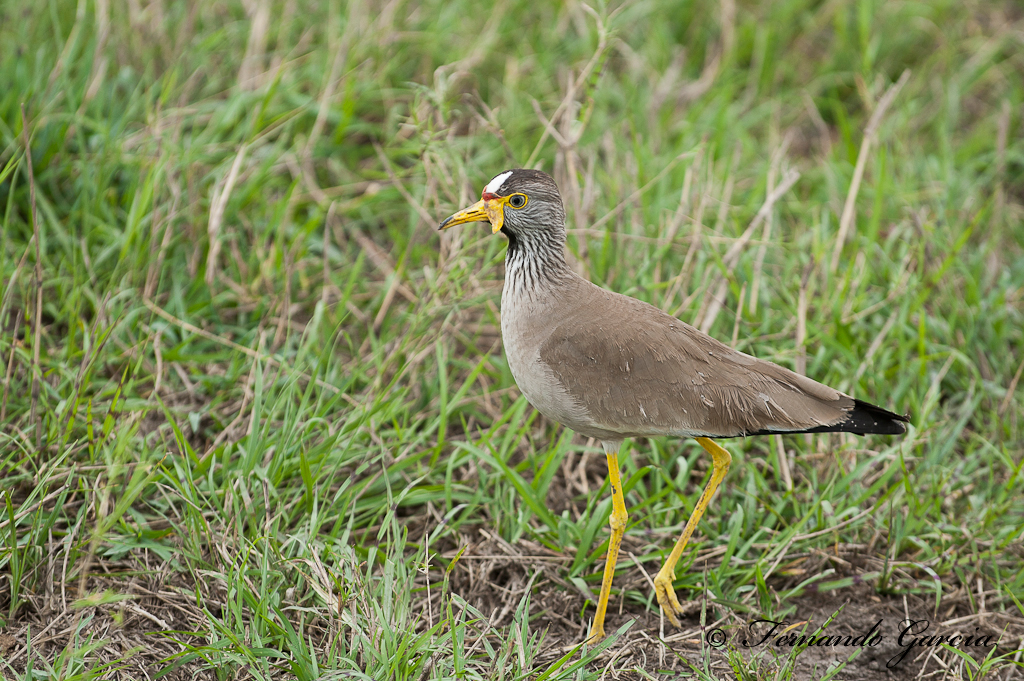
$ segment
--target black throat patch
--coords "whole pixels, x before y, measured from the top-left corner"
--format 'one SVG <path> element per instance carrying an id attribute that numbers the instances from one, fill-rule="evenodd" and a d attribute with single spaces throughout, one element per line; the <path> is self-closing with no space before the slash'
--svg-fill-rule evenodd
<path id="1" fill-rule="evenodd" d="M 500 231 L 505 235 L 508 240 L 508 256 L 518 252 L 520 248 L 519 239 L 509 230 L 503 226 Z"/>

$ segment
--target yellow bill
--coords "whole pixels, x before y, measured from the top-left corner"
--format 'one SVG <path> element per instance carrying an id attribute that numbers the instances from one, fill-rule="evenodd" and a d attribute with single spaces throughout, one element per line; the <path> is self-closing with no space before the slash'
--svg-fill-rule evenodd
<path id="1" fill-rule="evenodd" d="M 496 197 L 482 200 L 471 206 L 461 210 L 450 216 L 440 223 L 438 230 L 446 229 L 455 225 L 473 222 L 490 222 L 492 226 L 492 233 L 497 233 L 502 229 L 504 217 L 504 204 L 507 197 Z"/>

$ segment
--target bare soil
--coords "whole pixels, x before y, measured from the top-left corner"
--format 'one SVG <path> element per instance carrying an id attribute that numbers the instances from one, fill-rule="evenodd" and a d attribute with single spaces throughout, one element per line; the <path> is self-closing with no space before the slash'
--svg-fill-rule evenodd
<path id="1" fill-rule="evenodd" d="M 689 601 L 692 613 L 677 631 L 653 609 L 613 593 L 605 629 L 610 633 L 632 621 L 632 626 L 601 655 L 610 679 L 648 679 L 632 669 L 637 667 L 658 678 L 673 679 L 696 678 L 691 666 L 713 669 L 726 678 L 734 676 L 729 656 L 741 656 L 757 673 L 756 678 L 774 678 L 779 668 L 793 664 L 793 679 L 819 679 L 840 662 L 846 665 L 832 678 L 848 681 L 885 679 L 899 681 L 942 675 L 955 661 L 955 655 L 930 638 L 934 635 L 985 637 L 996 646 L 996 655 L 1017 650 L 1024 635 L 1024 618 L 1012 611 L 972 612 L 967 595 L 944 597 L 941 611 L 935 614 L 933 596 L 879 594 L 872 585 L 861 584 L 829 593 L 810 592 L 786 602 L 793 610 L 767 642 L 760 641 L 772 625 L 750 623 L 767 617 L 754 613 L 736 612 L 718 603 L 707 603 L 704 627 L 700 620 L 701 601 Z M 547 631 L 540 663 L 550 663 L 562 656 L 586 637 L 586 622 L 579 616 L 593 617 L 593 601 L 585 608 L 588 596 L 558 576 L 556 557 L 541 558 L 544 548 L 525 542 L 514 547 L 484 530 L 482 541 L 466 549 L 453 576 L 453 589 L 491 619 L 491 626 L 507 626 L 526 588 L 531 588 L 531 629 Z M 804 635 L 811 636 L 834 615 L 825 635 L 830 638 L 800 650 L 791 663 L 792 644 L 778 638 L 789 625 L 807 623 Z M 645 591 L 646 579 L 637 567 L 617 576 L 616 589 Z M 957 647 L 980 661 L 992 648 L 964 645 L 961 640 Z M 873 631 L 881 635 L 875 645 L 858 645 L 857 637 Z M 901 639 L 908 618 L 918 622 Z M 722 630 L 723 641 L 717 640 L 714 630 Z M 794 637 L 804 628 L 797 626 Z"/>
<path id="2" fill-rule="evenodd" d="M 30 595 L 17 620 L 0 633 L 0 654 L 17 672 L 25 671 L 27 639 L 32 638 L 34 653 L 52 662 L 75 636 L 105 641 L 93 654 L 94 665 L 121 660 L 109 678 L 145 678 L 168 668 L 170 659 L 203 642 L 200 632 L 209 620 L 196 604 L 195 589 L 215 616 L 224 598 L 213 583 L 192 583 L 184 574 L 146 565 L 142 556 L 129 556 L 119 562 L 96 563 L 86 585 L 53 583 L 51 591 Z M 833 678 L 852 681 L 883 679 L 900 681 L 939 675 L 955 660 L 951 652 L 940 647 L 913 646 L 901 659 L 896 659 L 916 636 L 907 634 L 900 646 L 899 631 L 906 618 L 929 622 L 928 634 L 991 635 L 999 654 L 1017 649 L 1024 634 L 1024 619 L 1010 611 L 973 612 L 967 595 L 946 597 L 938 614 L 931 596 L 879 594 L 873 586 L 863 584 L 829 593 L 808 593 L 787 603 L 794 608 L 776 634 L 790 624 L 807 621 L 807 635 L 835 614 L 827 635 L 853 638 L 869 631 L 877 621 L 881 640 L 876 646 L 811 645 L 797 654 L 793 679 L 819 679 L 830 667 L 861 651 Z M 693 614 L 683 621 L 683 630 L 673 630 L 656 609 L 614 593 L 606 627 L 609 633 L 632 621 L 630 628 L 597 659 L 611 679 L 642 679 L 637 667 L 658 678 L 694 678 L 690 664 L 731 678 L 730 655 L 747 660 L 761 678 L 773 678 L 775 670 L 786 665 L 793 646 L 777 642 L 758 643 L 766 628 L 750 629 L 750 622 L 763 617 L 753 612 L 737 612 L 713 601 L 706 603 L 705 625 L 701 627 L 701 601 L 690 602 Z M 565 558 L 527 541 L 513 546 L 484 527 L 467 547 L 451 575 L 451 589 L 484 614 L 492 631 L 510 625 L 526 589 L 531 589 L 531 630 L 545 632 L 538 664 L 550 664 L 586 637 L 587 619 L 593 615 L 591 596 L 563 578 Z M 638 568 L 624 569 L 616 579 L 616 589 L 646 593 L 646 578 Z M 132 599 L 77 608 L 70 606 L 81 593 L 129 595 Z M 215 678 L 196 664 L 186 664 L 163 677 L 171 680 Z M 989 647 L 960 647 L 981 660 Z M 723 642 L 713 638 L 715 629 L 723 631 Z"/>

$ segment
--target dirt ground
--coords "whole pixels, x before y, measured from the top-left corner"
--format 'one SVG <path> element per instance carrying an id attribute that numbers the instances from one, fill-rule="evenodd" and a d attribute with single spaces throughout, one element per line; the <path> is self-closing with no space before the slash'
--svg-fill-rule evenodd
<path id="1" fill-rule="evenodd" d="M 662 621 L 655 602 L 653 609 L 613 594 L 605 630 L 611 632 L 633 620 L 633 624 L 600 658 L 609 679 L 650 679 L 631 669 L 638 667 L 657 678 L 674 679 L 697 678 L 690 665 L 713 670 L 726 679 L 734 676 L 729 656 L 741 656 L 757 674 L 753 678 L 774 678 L 781 666 L 793 665 L 793 679 L 820 679 L 837 663 L 847 663 L 833 678 L 848 681 L 887 679 L 898 681 L 942 676 L 957 665 L 955 654 L 941 647 L 932 635 L 968 635 L 996 645 L 996 655 L 1020 649 L 1024 640 L 1024 618 L 1012 612 L 972 613 L 966 594 L 944 597 L 940 613 L 934 613 L 934 596 L 881 596 L 872 585 L 861 584 L 827 593 L 810 592 L 787 602 L 794 610 L 766 644 L 761 641 L 771 624 L 750 624 L 763 617 L 755 613 L 743 613 L 708 602 L 704 627 L 700 622 L 701 601 L 688 602 L 692 613 L 683 623 L 681 631 Z M 531 629 L 548 631 L 543 662 L 557 660 L 586 636 L 586 623 L 578 618 L 587 596 L 557 576 L 557 562 L 536 560 L 543 549 L 535 545 L 513 546 L 489 534 L 463 554 L 453 587 L 483 613 L 495 613 L 491 624 L 508 624 L 532 572 L 544 575 L 533 580 Z M 804 635 L 810 636 L 834 615 L 824 642 L 818 640 L 792 657 L 793 643 L 779 638 L 789 625 L 808 622 Z M 615 587 L 647 593 L 646 577 L 636 568 L 618 576 Z M 964 646 L 961 639 L 958 648 L 981 660 L 992 648 L 983 646 Z M 1024 678 L 1019 672 L 1002 670 L 997 678 Z M 879 633 L 875 645 L 857 645 L 857 636 L 874 640 Z M 900 639 L 909 621 L 917 621 Z M 796 627 L 794 637 L 804 628 Z"/>
<path id="2" fill-rule="evenodd" d="M 200 630 L 209 620 L 196 606 L 195 584 L 185 584 L 180 573 L 166 572 L 128 556 L 120 562 L 96 565 L 84 592 L 132 595 L 133 599 L 76 609 L 59 606 L 76 598 L 80 584 L 54 584 L 51 592 L 32 595 L 17 621 L 0 633 L 0 654 L 13 669 L 24 672 L 26 659 L 25 641 L 31 636 L 36 652 L 52 661 L 74 636 L 107 641 L 93 653 L 99 663 L 128 658 L 110 678 L 145 678 L 167 667 L 164 661 L 203 640 L 186 632 Z M 794 679 L 817 679 L 858 650 L 859 646 L 810 646 L 790 660 L 791 645 L 759 642 L 766 628 L 751 630 L 748 623 L 760 617 L 708 601 L 704 628 L 700 622 L 701 602 L 695 602 L 681 632 L 662 622 L 658 612 L 628 598 L 613 596 L 607 624 L 609 633 L 632 621 L 632 626 L 607 648 L 594 664 L 603 666 L 607 679 L 647 679 L 634 669 L 638 667 L 656 678 L 674 679 L 697 678 L 689 665 L 710 669 L 726 679 L 735 676 L 729 664 L 740 656 L 758 672 L 754 678 L 774 678 L 775 670 L 794 663 Z M 878 621 L 879 643 L 864 647 L 834 678 L 846 680 L 939 678 L 958 661 L 950 651 L 936 647 L 913 647 L 897 661 L 906 646 L 899 645 L 899 627 L 906 618 L 929 621 L 928 634 L 990 635 L 1000 654 L 1020 648 L 1024 632 L 1024 618 L 994 610 L 975 615 L 967 597 L 947 596 L 937 616 L 932 597 L 878 595 L 872 586 L 862 584 L 828 593 L 809 593 L 788 602 L 795 607 L 786 624 L 808 621 L 808 635 L 840 609 L 827 633 L 842 637 L 866 634 Z M 537 664 L 544 665 L 557 660 L 586 636 L 586 625 L 579 612 L 592 616 L 592 608 L 584 608 L 588 594 L 560 577 L 559 557 L 526 541 L 513 546 L 483 527 L 475 541 L 468 545 L 452 574 L 451 590 L 487 616 L 492 630 L 509 625 L 526 589 L 531 589 L 531 630 L 546 632 Z M 626 568 L 615 582 L 627 592 L 647 593 L 646 578 L 638 567 Z M 208 583 L 197 585 L 213 615 L 225 596 Z M 174 679 L 214 678 L 194 665 L 185 665 L 163 678 Z M 959 646 L 980 660 L 990 648 Z M 1021 678 L 1005 675 L 1016 671 L 1003 670 L 998 679 Z M 906 635 L 904 645 L 917 637 Z"/>

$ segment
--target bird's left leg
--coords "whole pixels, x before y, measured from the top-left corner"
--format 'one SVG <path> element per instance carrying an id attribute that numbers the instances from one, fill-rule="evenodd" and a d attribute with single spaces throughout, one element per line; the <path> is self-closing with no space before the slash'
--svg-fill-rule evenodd
<path id="1" fill-rule="evenodd" d="M 609 522 L 611 530 L 600 595 L 589 641 L 595 642 L 605 637 L 604 622 L 618 554 L 628 517 L 625 505 L 617 458 L 619 442 L 602 442 L 606 452 L 608 471 L 608 479 L 612 494 L 612 510 Z"/>
<path id="2" fill-rule="evenodd" d="M 732 458 L 725 449 L 708 438 L 698 437 L 697 441 L 713 458 L 713 469 L 711 478 L 703 491 L 670 555 L 654 580 L 657 600 L 673 626 L 680 627 L 679 618 L 684 612 L 676 596 L 673 586 L 676 565 L 682 555 L 687 543 L 703 514 L 708 504 L 728 470 Z"/>

